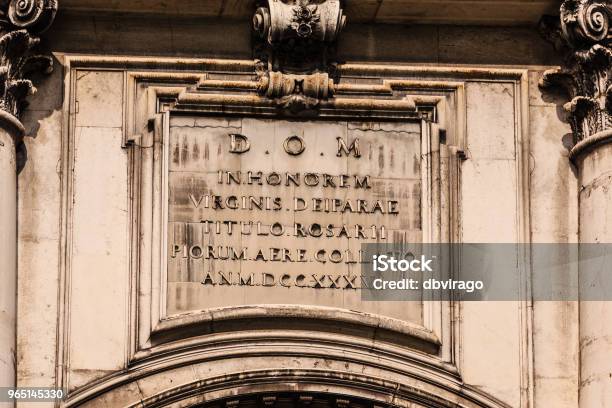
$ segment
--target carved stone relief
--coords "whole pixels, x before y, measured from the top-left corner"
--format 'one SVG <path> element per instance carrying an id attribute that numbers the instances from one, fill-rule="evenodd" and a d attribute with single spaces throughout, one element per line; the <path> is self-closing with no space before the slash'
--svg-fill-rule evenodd
<path id="1" fill-rule="evenodd" d="M 18 118 L 25 105 L 25 97 L 33 93 L 35 89 L 29 78 L 35 72 L 49 72 L 52 68 L 52 59 L 48 56 L 36 55 L 31 52 L 39 42 L 37 35 L 48 29 L 54 19 L 58 6 L 58 0 L 12 0 L 2 2 L 0 12 L 0 30 L 2 35 L 0 39 L 0 109 Z"/>
<path id="2" fill-rule="evenodd" d="M 345 17 L 339 0 L 285 0 L 281 1 L 264 1 L 253 16 L 253 26 L 255 33 L 255 57 L 258 63 L 258 74 L 260 78 L 260 94 L 274 99 L 279 107 L 293 114 L 315 109 L 320 101 L 333 96 L 334 55 L 333 48 L 345 24 Z"/>
<path id="3" fill-rule="evenodd" d="M 15 140 L 17 163 L 17 172 L 21 171 L 25 164 L 27 156 L 25 145 L 22 140 L 25 131 L 19 119 L 22 112 L 27 105 L 26 97 L 33 94 L 36 90 L 31 80 L 31 76 L 37 72 L 50 73 L 52 69 L 52 60 L 51 56 L 39 55 L 33 52 L 40 41 L 37 35 L 47 30 L 53 21 L 58 7 L 58 0 L 5 0 L 0 3 L 0 114 L 4 113 L 3 118 L 3 125 L 9 128 Z"/>
<path id="4" fill-rule="evenodd" d="M 134 193 L 126 220 L 112 225 L 118 236 L 125 237 L 124 225 L 130 225 L 129 279 L 129 289 L 121 278 L 112 281 L 120 289 L 129 290 L 130 323 L 127 344 L 129 367 L 118 374 L 91 370 L 79 378 L 81 368 L 95 367 L 94 357 L 84 351 L 77 336 L 85 331 L 80 319 L 90 318 L 75 306 L 88 298 L 84 290 L 71 291 L 71 307 L 64 318 L 71 326 L 64 333 L 62 350 L 63 384 L 74 385 L 67 407 L 94 400 L 104 406 L 105 398 L 114 398 L 136 378 L 151 385 L 149 395 L 128 395 L 149 407 L 157 403 L 143 399 L 158 395 L 158 379 L 172 370 L 174 378 L 184 378 L 179 371 L 201 365 L 208 371 L 191 384 L 181 383 L 177 393 L 212 395 L 208 385 L 216 381 L 218 364 L 224 388 L 228 382 L 228 367 L 232 362 L 261 371 L 287 349 L 299 357 L 282 359 L 289 380 L 305 388 L 304 378 L 321 371 L 328 379 L 315 378 L 318 387 L 342 383 L 329 373 L 345 374 L 340 364 L 310 371 L 303 370 L 315 359 L 363 361 L 367 371 L 379 353 L 393 354 L 393 360 L 375 369 L 378 378 L 399 367 L 427 369 L 426 381 L 431 398 L 418 389 L 424 405 L 436 405 L 438 401 L 469 401 L 473 406 L 502 407 L 463 384 L 454 361 L 455 327 L 449 310 L 429 301 L 412 318 L 395 305 L 360 310 L 345 265 L 330 265 L 339 259 L 338 251 L 322 266 L 330 269 L 322 279 L 319 265 L 308 270 L 297 262 L 300 250 L 348 248 L 346 237 L 323 237 L 317 223 L 341 223 L 338 213 L 294 210 L 294 197 L 302 197 L 312 207 L 326 202 L 312 199 L 339 196 L 342 187 L 357 199 L 373 202 L 391 194 L 400 197 L 399 215 L 376 211 L 372 225 L 391 227 L 393 223 L 421 224 L 428 241 L 452 239 L 458 232 L 459 147 L 464 146 L 465 84 L 425 78 L 412 67 L 393 66 L 382 76 L 380 67 L 343 65 L 343 79 L 335 85 L 337 96 L 321 104 L 318 121 L 279 118 L 268 108 L 272 98 L 257 95 L 253 62 L 189 60 L 166 72 L 146 69 L 161 64 L 157 59 L 116 58 L 116 66 L 131 66 L 124 88 L 135 92 L 117 92 L 114 101 L 123 101 L 131 109 L 121 120 L 131 142 L 127 148 L 131 180 L 127 191 Z M 223 221 L 256 221 L 250 237 L 257 233 L 257 223 L 267 227 L 267 220 L 287 219 L 284 237 L 265 235 L 253 241 L 265 248 L 293 248 L 285 262 L 269 261 L 270 251 L 263 252 L 267 260 L 248 260 L 252 268 L 241 268 L 243 284 L 226 285 L 225 277 L 237 280 L 238 262 L 215 259 L 214 269 L 206 267 L 200 248 L 212 246 L 213 255 L 219 259 L 219 246 L 247 249 L 244 256 L 258 258 L 258 247 L 248 244 L 237 224 Z M 109 57 L 67 56 L 72 75 L 107 64 Z M 87 272 L 87 251 L 73 252 L 67 274 L 84 276 L 89 283 L 100 276 Z M 371 220 L 373 214 L 360 214 L 358 205 L 344 212 L 352 239 L 359 234 L 356 219 Z M 387 188 L 377 188 L 374 177 L 381 179 L 392 170 L 405 176 Z M 108 337 L 125 339 L 126 322 L 120 320 L 107 330 Z M 502 83 L 526 78 L 523 71 L 495 72 Z M 357 180 L 343 175 L 371 175 L 372 189 L 354 188 Z M 394 194 L 410 184 L 428 192 L 420 201 L 410 194 Z M 87 116 L 81 87 L 73 91 L 72 98 L 81 102 L 75 122 Z M 285 378 L 276 368 L 273 374 L 257 372 L 268 383 L 280 384 Z M 86 204 L 81 197 L 70 214 L 86 217 Z M 266 209 L 266 197 L 282 198 L 280 209 Z M 270 330 L 263 341 L 255 339 L 248 327 Z M 114 144 L 105 153 L 124 161 L 124 153 Z M 116 291 L 106 290 L 105 305 L 117 303 Z M 295 286 L 308 283 L 300 274 L 321 277 L 320 283 L 312 278 L 312 288 Z M 508 117 L 513 118 L 516 99 L 507 97 Z M 211 207 L 220 201 L 210 197 L 211 191 L 224 198 L 223 209 Z M 242 207 L 242 195 L 253 210 L 232 209 L 238 204 Z M 444 202 L 439 218 L 430 206 Z M 69 244 L 81 249 L 85 238 L 77 238 Z M 260 268 L 253 286 L 249 278 L 254 268 Z M 170 223 L 178 228 L 165 235 L 162 229 Z M 510 162 L 508 179 L 514 180 L 515 164 Z M 80 182 L 87 189 L 93 182 L 81 175 Z M 89 112 L 96 112 L 95 98 L 90 96 Z M 436 71 L 434 76 L 450 77 L 450 71 Z M 91 167 L 89 160 L 80 152 L 79 161 Z M 490 81 L 492 73 L 482 70 L 479 75 Z M 97 173 L 101 182 L 108 179 L 107 171 Z M 98 149 L 88 150 L 92 158 L 101 155 Z M 465 71 L 465 78 L 474 79 L 474 70 Z M 508 129 L 509 139 L 522 132 Z M 227 353 L 235 345 L 241 355 Z M 273 345 L 267 340 L 286 336 Z M 243 384 L 254 391 L 252 379 Z M 362 383 L 373 389 L 370 377 Z M 441 377 L 444 386 L 432 388 Z M 331 127 L 351 132 L 325 131 Z M 299 328 L 297 337 L 287 327 Z M 164 160 L 168 152 L 168 168 L 159 161 Z M 330 328 L 350 335 L 329 333 Z M 162 185 L 172 190 L 164 196 Z M 306 354 L 319 353 L 307 361 Z M 504 145 L 513 152 L 513 142 Z M 270 275 L 278 271 L 274 284 Z M 229 292 L 244 294 L 230 298 Z M 298 368 L 285 367 L 295 361 Z M 208 224 L 211 234 L 202 233 Z M 396 384 L 390 390 L 398 396 Z M 502 89 L 518 89 L 505 84 Z"/>
<path id="5" fill-rule="evenodd" d="M 543 89 L 561 89 L 568 93 L 569 102 L 564 105 L 574 136 L 574 143 L 578 143 L 601 132 L 612 129 L 612 80 L 611 76 L 612 62 L 612 53 L 610 27 L 611 5 L 591 0 L 565 0 L 560 7 L 560 19 L 549 17 L 542 20 L 543 34 L 560 50 L 565 54 L 565 63 L 563 69 L 547 71 L 540 82 Z"/>

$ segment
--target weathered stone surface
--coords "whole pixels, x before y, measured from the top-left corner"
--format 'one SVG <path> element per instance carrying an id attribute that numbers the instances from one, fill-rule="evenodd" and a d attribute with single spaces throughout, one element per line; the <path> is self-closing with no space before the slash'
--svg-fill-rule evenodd
<path id="1" fill-rule="evenodd" d="M 350 20 L 359 23 L 375 21 L 381 23 L 464 23 L 514 25 L 537 23 L 541 15 L 553 12 L 556 4 L 548 0 L 539 0 L 535 1 L 525 0 L 514 1 L 506 0 L 495 0 L 475 7 L 471 1 L 437 1 L 435 8 L 425 0 L 361 0 L 347 8 Z M 164 1 L 132 1 L 128 2 L 93 0 L 82 1 L 78 0 L 63 0 L 62 8 L 68 10 L 91 10 L 111 12 L 133 12 L 143 11 L 174 16 L 199 16 L 229 18 L 245 20 L 251 16 L 253 2 L 242 0 L 213 0 L 180 2 L 176 0 Z"/>
<path id="2" fill-rule="evenodd" d="M 468 84 L 466 91 L 468 101 L 467 106 L 468 128 L 468 152 L 479 159 L 493 159 L 512 160 L 516 158 L 515 145 L 515 113 L 513 108 L 514 100 L 514 84 L 507 83 L 480 84 Z"/>
<path id="3" fill-rule="evenodd" d="M 578 204 L 577 200 L 579 187 L 576 173 L 568 164 L 568 157 L 569 152 L 567 142 L 570 126 L 560 121 L 560 110 L 554 100 L 545 100 L 537 85 L 543 71 L 534 71 L 529 74 L 530 94 L 530 109 L 531 181 L 530 190 L 534 192 L 530 195 L 532 224 L 532 241 L 537 243 L 562 242 L 574 243 L 578 241 Z M 557 407 L 572 408 L 578 406 L 579 368 L 579 329 L 576 323 L 579 319 L 579 308 L 577 302 L 549 302 L 535 301 L 534 306 L 534 341 L 536 406 L 554 403 Z M 559 279 L 571 284 L 576 284 L 578 279 L 577 267 L 569 265 Z M 563 247 L 559 246 L 559 256 L 562 256 Z M 565 350 L 564 354 L 557 351 Z"/>
<path id="4" fill-rule="evenodd" d="M 362 242 L 421 242 L 421 130 L 419 124 L 282 121 L 253 119 L 188 119 L 183 117 L 171 120 L 168 151 L 169 168 L 168 249 L 168 311 L 170 315 L 202 309 L 255 304 L 265 298 L 267 304 L 294 304 L 337 307 L 372 313 L 372 303 L 360 304 Z M 392 302 L 385 307 L 376 304 L 376 313 L 400 319 L 421 322 L 420 309 L 397 308 Z M 236 144 L 232 153 L 232 133 Z"/>
<path id="5" fill-rule="evenodd" d="M 339 62 L 356 61 L 443 64 L 480 64 L 484 66 L 513 65 L 559 65 L 561 59 L 535 29 L 522 27 L 462 27 L 427 25 L 402 25 L 352 24 L 350 18 L 341 36 L 337 50 Z M 168 56 L 251 59 L 253 55 L 251 47 L 251 27 L 248 21 L 235 21 L 211 18 L 182 17 L 178 21 L 164 16 L 123 14 L 117 15 L 72 13 L 66 12 L 57 16 L 57 21 L 45 35 L 45 42 L 52 45 L 57 52 L 86 53 L 94 49 L 104 55 Z M 155 35 L 155 41 L 150 41 L 146 31 L 152 26 L 160 28 Z"/>
<path id="6" fill-rule="evenodd" d="M 19 281 L 18 383 L 25 386 L 65 386 L 71 393 L 65 406 L 144 406 L 171 401 L 186 406 L 251 395 L 331 393 L 349 400 L 364 398 L 378 406 L 545 407 L 577 407 L 580 366 L 585 376 L 583 405 L 603 403 L 606 368 L 599 358 L 607 352 L 606 328 L 589 316 L 610 312 L 595 304 L 579 313 L 577 302 L 364 302 L 353 289 L 283 287 L 282 273 L 347 276 L 358 268 L 343 263 L 204 260 L 184 258 L 173 247 L 197 242 L 226 247 L 304 249 L 308 255 L 321 248 L 356 249 L 360 240 L 345 237 L 243 236 L 205 232 L 205 220 L 260 222 L 264 228 L 278 221 L 288 232 L 295 223 L 387 225 L 389 240 L 451 239 L 466 242 L 577 242 L 579 218 L 597 220 L 609 200 L 599 171 L 608 168 L 594 161 L 579 174 L 570 166 L 559 99 L 542 93 L 535 84 L 541 70 L 560 61 L 530 27 L 441 25 L 437 22 L 534 22 L 547 2 L 491 2 L 467 9 L 466 2 L 442 3 L 383 1 L 347 2 L 348 27 L 342 31 L 334 63 L 352 62 L 346 73 L 323 93 L 309 119 L 288 116 L 269 101 L 302 92 L 298 85 L 311 74 L 291 72 L 287 89 L 256 90 L 262 78 L 253 70 L 250 19 L 255 10 L 245 1 L 164 2 L 65 2 L 70 12 L 61 15 L 44 42 L 64 67 L 46 84 L 22 120 L 36 139 L 28 140 L 30 158 L 19 179 Z M 283 204 L 294 196 L 332 198 L 398 200 L 399 215 L 295 211 Z M 195 206 L 190 194 L 202 190 L 224 196 L 281 197 L 280 210 L 213 210 Z M 217 184 L 218 170 L 301 173 L 302 186 Z M 302 185 L 304 173 L 372 175 L 372 190 Z M 270 273 L 276 285 L 220 285 L 219 271 Z M 337 157 L 337 137 L 360 140 L 361 158 Z M 231 133 L 249 136 L 250 149 L 239 155 L 229 151 Z M 282 143 L 293 134 L 304 138 L 306 151 L 288 155 Z M 582 235 L 605 239 L 608 223 L 581 225 Z M 375 24 L 380 21 L 408 22 L 426 22 L 416 26 Z M 579 180 L 584 180 L 583 200 L 592 199 L 578 207 Z M 591 331 L 579 330 L 578 320 L 590 324 Z M 196 102 L 214 96 L 219 105 Z M 385 103 L 396 106 L 395 111 L 379 109 Z M 203 284 L 211 270 L 216 282 Z M 425 151 L 430 136 L 433 152 Z M 429 214 L 438 205 L 441 214 Z"/>
<path id="7" fill-rule="evenodd" d="M 161 129 L 134 138 L 139 150 L 125 150 L 122 145 L 125 126 L 123 108 L 129 95 L 124 88 L 124 72 L 79 69 L 74 100 L 80 101 L 69 148 L 70 200 L 69 299 L 62 360 L 67 362 L 62 381 L 79 397 L 88 393 L 86 386 L 126 369 L 126 361 L 136 361 L 130 350 L 157 354 L 157 347 L 173 347 L 164 335 L 182 344 L 186 341 L 213 341 L 197 352 L 220 354 L 212 339 L 223 335 L 256 336 L 258 320 L 231 320 L 245 311 L 255 315 L 282 314 L 261 335 L 269 337 L 290 336 L 279 349 L 296 348 L 294 336 L 314 337 L 315 349 L 323 351 L 309 359 L 296 353 L 296 367 L 344 367 L 336 350 L 326 350 L 323 343 L 363 342 L 376 353 L 393 346 L 401 354 L 421 350 L 432 356 L 448 352 L 447 323 L 431 323 L 437 313 L 424 303 L 364 302 L 349 290 L 284 287 L 277 284 L 285 265 L 248 261 L 214 261 L 213 271 L 251 270 L 275 274 L 276 287 L 226 285 L 203 285 L 208 270 L 205 263 L 172 259 L 171 240 L 207 239 L 202 219 L 262 221 L 262 226 L 279 219 L 285 226 L 296 223 L 388 224 L 392 239 L 423 240 L 422 230 L 431 220 L 423 216 L 426 162 L 436 155 L 423 154 L 423 123 L 414 121 L 267 119 L 236 116 L 171 115 L 166 148 Z M 462 237 L 466 240 L 515 240 L 517 236 L 517 166 L 515 118 L 516 93 L 507 81 L 473 81 L 467 88 L 467 160 L 461 165 Z M 188 192 L 218 188 L 217 170 L 301 173 L 301 187 L 222 184 L 218 195 L 293 196 L 333 198 L 340 187 L 303 186 L 304 172 L 372 176 L 372 189 L 347 189 L 339 198 L 398 199 L 400 215 L 349 213 L 343 215 L 286 211 L 241 211 L 195 209 Z M 460 366 L 462 379 L 513 405 L 520 397 L 517 369 L 521 338 L 502 335 L 520 307 L 513 302 L 483 310 L 477 305 L 465 306 L 462 322 L 471 332 L 462 338 L 463 361 Z M 137 260 L 129 214 L 134 214 L 133 197 L 162 194 L 160 189 L 145 187 L 146 174 L 129 188 L 138 160 L 163 159 L 152 147 L 167 149 L 167 173 L 166 220 L 158 226 L 168 225 L 168 240 L 150 260 L 160 266 L 170 265 L 167 277 L 132 292 L 131 278 L 145 279 L 144 270 L 133 267 Z M 321 248 L 350 249 L 355 243 L 353 238 L 241 237 L 213 234 L 210 240 L 215 246 L 303 248 L 309 253 Z M 257 358 L 220 359 L 218 370 L 290 368 L 273 344 L 263 341 L 252 347 L 264 354 Z M 474 360 L 482 353 L 482 337 L 476 328 L 484 325 L 493 333 L 486 336 L 492 356 L 502 350 L 512 356 L 498 367 L 504 374 L 493 381 Z M 363 372 L 391 381 L 408 381 L 406 377 L 396 378 L 388 372 L 390 366 L 408 370 L 407 359 L 394 360 L 384 369 L 358 359 L 341 369 L 348 375 Z M 290 273 L 324 273 L 336 276 L 349 273 L 351 266 L 334 267 L 329 260 L 326 264 L 291 267 Z M 152 383 L 145 374 L 139 388 L 147 397 L 174 386 L 167 379 Z M 197 375 L 191 377 L 191 371 L 177 373 L 177 383 L 211 378 L 212 365 L 197 366 Z M 230 153 L 230 133 L 248 136 L 251 148 L 242 154 Z M 300 155 L 289 155 L 282 144 L 293 134 L 304 138 L 306 149 Z M 302 325 L 305 318 L 329 318 L 330 312 L 321 306 L 336 308 L 331 315 L 341 323 Z M 119 387 L 90 404 L 128 399 Z M 20 374 L 24 383 L 33 384 L 34 370 L 49 371 L 42 365 L 32 365 Z M 47 271 L 42 265 L 29 264 L 33 280 L 41 281 Z M 128 311 L 136 310 L 139 324 L 149 321 L 154 333 L 136 327 Z M 440 159 L 445 180 L 449 175 L 450 158 L 446 149 Z M 149 314 L 156 309 L 151 299 L 162 294 L 162 317 Z M 337 137 L 341 137 L 348 146 L 339 159 Z M 359 138 L 360 157 L 356 158 L 349 144 Z M 42 131 L 59 132 L 49 123 L 41 121 Z M 29 251 L 47 250 L 32 243 L 23 246 Z M 416 342 L 418 336 L 436 339 L 433 343 Z M 137 247 L 144 252 L 150 244 L 144 238 Z M 26 296 L 43 289 L 27 285 Z M 153 129 L 153 124 L 135 124 L 136 129 Z M 57 158 L 44 161 L 46 167 L 57 165 Z M 293 322 L 296 332 L 283 327 L 284 322 Z M 486 228 L 489 219 L 495 220 L 496 230 Z M 177 324 L 182 319 L 197 321 L 193 325 Z M 32 196 L 31 202 L 50 199 L 45 196 Z M 30 234 L 45 236 L 42 226 Z M 40 155 L 31 165 L 42 168 Z M 278 304 L 277 309 L 262 307 L 266 304 Z M 108 316 L 103 322 L 90 316 Z M 61 192 L 52 189 L 59 202 Z M 513 330 L 523 333 L 517 322 Z M 296 149 L 295 138 L 288 147 Z M 144 337 L 133 338 L 135 330 Z M 407 335 L 392 334 L 403 329 Z M 138 302 L 138 309 L 131 309 L 133 302 Z M 141 110 L 136 116 L 148 117 Z M 221 312 L 213 308 L 229 307 Z"/>
<path id="8" fill-rule="evenodd" d="M 35 3 L 27 1 L 19 2 L 12 0 L 0 3 L 0 94 L 0 260 L 0 278 L 2 282 L 2 291 L 0 295 L 0 362 L 0 382 L 1 386 L 15 387 L 17 370 L 17 284 L 18 280 L 17 259 L 17 205 L 18 199 L 16 174 L 23 169 L 26 153 L 23 138 L 25 130 L 19 119 L 27 103 L 26 98 L 36 91 L 30 78 L 32 74 L 51 71 L 52 61 L 49 56 L 35 55 L 34 50 L 40 41 L 37 35 L 45 31 L 53 21 L 57 10 L 57 3 L 52 0 L 40 0 Z"/>
<path id="9" fill-rule="evenodd" d="M 17 203 L 16 190 L 16 172 L 14 136 L 4 130 L 0 130 L 0 278 L 3 283 L 0 295 L 0 383 L 10 385 L 15 384 L 16 334 L 16 295 L 14 290 L 17 284 L 16 265 L 17 261 L 16 256 L 16 207 Z"/>

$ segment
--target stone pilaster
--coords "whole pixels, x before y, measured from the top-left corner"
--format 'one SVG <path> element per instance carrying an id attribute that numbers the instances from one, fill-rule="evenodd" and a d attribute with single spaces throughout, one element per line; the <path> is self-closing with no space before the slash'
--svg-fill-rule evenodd
<path id="1" fill-rule="evenodd" d="M 580 191 L 579 202 L 580 243 L 612 243 L 612 35 L 610 31 L 610 19 L 612 15 L 612 3 L 592 0 L 564 0 L 560 9 L 560 20 L 544 20 L 545 33 L 566 56 L 562 70 L 546 72 L 541 83 L 542 87 L 566 92 L 569 98 L 564 108 L 573 131 L 574 145 L 570 153 L 570 158 L 579 172 Z M 592 283 L 593 274 L 586 279 L 582 274 L 579 279 L 581 290 L 580 315 L 580 370 L 579 407 L 584 408 L 605 408 L 612 402 L 612 319 L 612 302 L 590 301 L 583 295 Z"/>
<path id="2" fill-rule="evenodd" d="M 49 71 L 52 66 L 50 57 L 37 55 L 32 53 L 39 40 L 35 35 L 45 31 L 53 21 L 58 5 L 56 0 L 0 0 L 0 283 L 0 386 L 15 386 L 15 375 L 17 271 L 17 189 L 17 170 L 19 166 L 17 151 L 24 135 L 24 129 L 18 118 L 26 105 L 25 98 L 36 90 L 29 79 L 29 75 L 37 71 Z"/>

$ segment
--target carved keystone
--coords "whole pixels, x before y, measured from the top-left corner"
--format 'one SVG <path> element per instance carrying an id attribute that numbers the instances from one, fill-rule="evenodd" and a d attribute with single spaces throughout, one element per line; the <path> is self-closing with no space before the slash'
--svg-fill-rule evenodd
<path id="1" fill-rule="evenodd" d="M 261 95 L 274 99 L 279 107 L 293 114 L 315 110 L 321 101 L 333 95 L 333 81 L 330 77 L 335 67 L 333 49 L 346 20 L 339 0 L 264 0 L 258 7 L 253 18 L 253 27 L 256 34 L 256 44 L 254 53 L 258 62 L 260 80 L 259 91 Z"/>
<path id="2" fill-rule="evenodd" d="M 265 38 L 271 46 L 279 46 L 283 43 L 293 40 L 310 40 L 323 43 L 334 43 L 345 24 L 346 19 L 341 8 L 339 0 L 310 0 L 285 0 L 277 1 L 265 1 L 264 6 L 258 8 L 253 19 L 254 28 L 261 38 Z"/>

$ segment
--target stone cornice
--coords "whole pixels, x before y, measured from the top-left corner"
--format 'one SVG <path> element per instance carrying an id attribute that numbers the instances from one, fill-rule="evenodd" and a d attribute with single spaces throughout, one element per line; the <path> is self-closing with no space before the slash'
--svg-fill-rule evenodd
<path id="1" fill-rule="evenodd" d="M 491 0 L 481 7 L 474 7 L 474 0 L 401 0 L 348 0 L 346 13 L 351 24 L 433 24 L 507 26 L 535 26 L 541 16 L 558 10 L 558 0 Z M 167 18 L 183 18 L 187 16 L 196 18 L 225 19 L 236 21 L 244 21 L 252 17 L 252 6 L 255 0 L 240 0 L 236 1 L 218 0 L 194 1 L 189 2 L 189 7 L 185 7 L 185 0 L 123 0 L 119 1 L 99 0 L 62 0 L 62 12 L 89 14 L 92 15 L 126 13 L 157 15 L 162 15 Z"/>
<path id="2" fill-rule="evenodd" d="M 543 33 L 565 56 L 564 66 L 559 70 L 546 71 L 539 85 L 544 89 L 559 89 L 567 93 L 569 100 L 564 106 L 574 135 L 574 144 L 583 145 L 585 140 L 612 129 L 612 36 L 610 32 L 610 18 L 612 14 L 612 5 L 609 1 L 604 2 L 592 0 L 564 0 L 560 8 L 560 19 L 548 17 L 542 20 Z"/>

